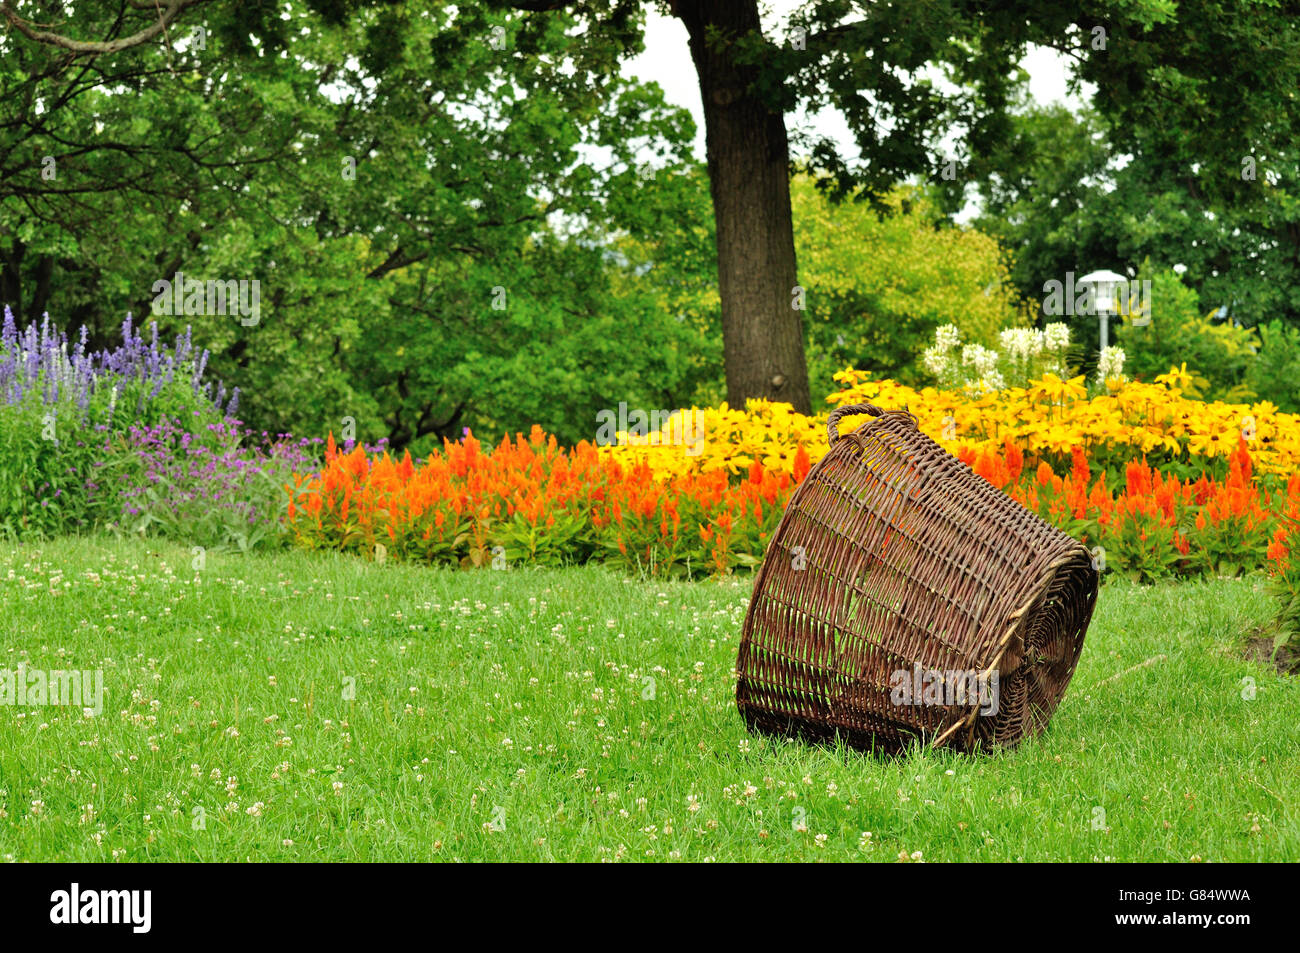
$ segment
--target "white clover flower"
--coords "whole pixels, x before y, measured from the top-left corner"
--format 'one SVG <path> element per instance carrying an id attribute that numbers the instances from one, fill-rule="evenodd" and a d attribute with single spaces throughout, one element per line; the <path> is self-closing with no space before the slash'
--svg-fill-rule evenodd
<path id="1" fill-rule="evenodd" d="M 1059 352 L 1067 348 L 1070 342 L 1070 332 L 1068 326 L 1062 322 L 1055 322 L 1046 326 L 1044 333 L 1045 346 L 1048 350 Z"/>

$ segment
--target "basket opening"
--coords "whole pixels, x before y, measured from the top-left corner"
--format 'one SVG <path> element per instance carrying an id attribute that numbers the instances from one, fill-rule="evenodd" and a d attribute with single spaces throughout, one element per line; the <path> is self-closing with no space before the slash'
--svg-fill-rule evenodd
<path id="1" fill-rule="evenodd" d="M 1042 732 L 1061 700 L 1077 665 L 1097 594 L 1098 576 L 1088 553 L 1081 551 L 1055 571 L 1032 608 L 1026 612 L 1021 629 L 999 665 L 999 694 L 997 715 L 977 720 L 977 735 L 983 740 L 1011 748 L 1025 735 L 1036 735 Z"/>

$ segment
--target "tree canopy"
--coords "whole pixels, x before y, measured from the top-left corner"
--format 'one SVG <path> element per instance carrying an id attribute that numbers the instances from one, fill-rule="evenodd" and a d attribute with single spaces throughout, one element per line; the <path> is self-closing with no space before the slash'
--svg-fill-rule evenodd
<path id="1" fill-rule="evenodd" d="M 807 409 L 839 360 L 902 376 L 915 357 L 912 338 L 954 315 L 974 328 L 1042 298 L 1042 283 L 1083 267 L 1187 266 L 1183 278 L 1207 308 L 1222 305 L 1246 324 L 1300 325 L 1295 129 L 1300 70 L 1299 3 L 1144 0 L 1010 4 L 812 1 L 765 29 L 756 0 L 655 3 L 685 23 L 690 42 L 677 54 L 700 81 L 708 152 L 702 164 L 689 154 L 695 124 L 656 87 L 622 78 L 623 63 L 642 50 L 646 4 L 622 0 L 493 0 L 476 4 L 301 0 L 278 4 L 211 0 L 87 0 L 70 17 L 43 3 L 0 4 L 0 296 L 24 319 L 44 312 L 106 344 L 126 311 L 147 317 L 155 283 L 175 276 L 259 282 L 262 308 L 255 326 L 213 316 L 158 315 L 168 333 L 191 323 L 213 350 L 212 370 L 242 387 L 248 418 L 267 429 L 339 430 L 416 446 L 472 427 L 498 432 L 540 422 L 567 440 L 590 435 L 596 411 L 624 400 L 662 408 L 701 398 L 774 397 Z M 1059 51 L 1092 101 L 1080 112 L 1026 103 L 1020 60 L 1032 43 Z M 843 113 L 855 142 L 851 147 L 787 130 L 785 116 L 824 107 Z M 942 224 L 974 197 L 982 204 L 975 231 Z M 853 203 L 838 212 L 812 196 L 812 188 Z"/>

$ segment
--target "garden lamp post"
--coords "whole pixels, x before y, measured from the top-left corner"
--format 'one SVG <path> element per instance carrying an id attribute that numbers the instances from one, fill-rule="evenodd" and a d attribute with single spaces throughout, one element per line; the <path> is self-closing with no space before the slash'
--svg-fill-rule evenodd
<path id="1" fill-rule="evenodd" d="M 1127 286 L 1127 277 L 1106 269 L 1089 273 L 1078 280 L 1078 285 L 1091 288 L 1099 321 L 1100 333 L 1100 351 L 1104 351 L 1108 345 L 1108 321 L 1111 315 L 1116 313 L 1117 289 L 1122 285 Z"/>

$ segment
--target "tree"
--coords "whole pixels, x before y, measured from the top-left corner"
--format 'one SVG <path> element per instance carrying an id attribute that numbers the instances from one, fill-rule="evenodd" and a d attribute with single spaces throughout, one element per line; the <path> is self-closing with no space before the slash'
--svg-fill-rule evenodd
<path id="1" fill-rule="evenodd" d="M 700 82 L 706 130 L 707 160 L 717 239 L 717 266 L 728 402 L 740 407 L 748 397 L 766 397 L 789 402 L 804 413 L 812 410 L 800 312 L 796 305 L 798 285 L 789 190 L 789 146 L 783 115 L 762 96 L 761 66 L 736 52 L 735 43 L 761 35 L 757 4 L 751 0 L 682 0 L 674 5 L 690 36 L 690 51 Z"/>
<path id="2" fill-rule="evenodd" d="M 963 1 L 863 3 L 833 0 L 806 3 L 779 37 L 763 35 L 756 0 L 672 0 L 664 6 L 685 23 L 703 100 L 717 240 L 729 398 L 779 397 L 806 408 L 795 349 L 787 288 L 796 269 L 788 193 L 782 185 L 791 171 L 790 145 L 782 117 L 795 108 L 839 108 L 856 137 L 859 157 L 846 157 L 829 141 L 799 142 L 812 169 L 833 175 L 837 197 L 861 188 L 868 197 L 884 195 L 899 179 L 920 175 L 947 189 L 950 208 L 987 171 L 989 161 L 1011 132 L 1008 110 L 1019 74 L 1016 64 L 1030 42 L 1054 48 L 1075 60 L 1077 77 L 1097 85 L 1097 108 L 1115 126 L 1135 133 L 1129 145 L 1169 171 L 1195 180 L 1200 193 L 1241 200 L 1247 193 L 1229 175 L 1247 154 L 1276 157 L 1293 137 L 1295 89 L 1300 85 L 1300 48 L 1295 3 L 1260 0 L 1230 7 L 1208 0 L 1173 5 L 1163 0 L 989 5 Z M 538 14 L 582 17 L 593 36 L 607 15 L 626 28 L 633 5 L 625 0 L 502 0 L 506 6 Z"/>
<path id="3" fill-rule="evenodd" d="M 610 196 L 645 146 L 660 155 L 660 172 L 681 164 L 693 128 L 685 112 L 666 107 L 658 91 L 607 77 L 609 57 L 548 24 L 452 4 L 363 6 L 336 23 L 301 3 L 263 29 L 245 4 L 203 4 L 187 9 L 161 39 L 113 52 L 77 54 L 19 31 L 0 33 L 5 58 L 0 68 L 0 246 L 7 298 L 29 315 L 48 309 L 61 321 L 88 324 L 104 344 L 127 309 L 148 315 L 155 282 L 175 275 L 258 280 L 263 293 L 257 323 L 208 316 L 160 316 L 165 332 L 196 323 L 196 337 L 213 349 L 212 372 L 242 388 L 241 412 L 256 428 L 315 434 L 352 426 L 360 439 L 423 447 L 472 426 L 486 436 L 540 422 L 568 441 L 593 436 L 597 411 L 620 403 L 666 408 L 682 398 L 687 371 L 678 355 L 700 347 L 694 332 L 653 307 L 607 250 Z M 112 37 L 122 30 L 116 3 L 81 4 L 75 36 Z M 607 148 L 607 166 L 595 169 L 578 154 L 583 145 Z M 45 155 L 54 158 L 55 175 L 42 177 Z"/>
<path id="4" fill-rule="evenodd" d="M 921 176 L 945 191 L 949 209 L 982 177 L 1013 128 L 1008 113 L 1019 74 L 1016 65 L 1030 42 L 1052 47 L 1075 60 L 1075 77 L 1096 85 L 1096 109 L 1113 127 L 1127 132 L 1131 153 L 1144 157 L 1160 182 L 1182 179 L 1199 200 L 1249 206 L 1261 190 L 1239 174 L 1247 158 L 1285 175 L 1287 166 L 1277 162 L 1295 138 L 1295 91 L 1300 83 L 1300 2 L 1255 0 L 1227 6 L 1215 0 L 1113 0 L 1086 2 L 1051 0 L 993 6 L 971 0 L 867 2 L 812 0 L 770 37 L 762 29 L 756 0 L 660 0 L 685 25 L 704 103 L 711 192 L 717 228 L 718 271 L 729 398 L 775 397 L 809 410 L 805 363 L 793 305 L 797 273 L 788 189 L 792 146 L 783 117 L 796 109 L 838 108 L 856 138 L 857 156 L 846 156 L 831 142 L 798 140 L 792 144 L 812 172 L 828 174 L 837 198 L 859 191 L 874 202 L 902 179 Z M 549 66 L 546 56 L 560 49 L 573 69 L 540 71 L 573 96 L 575 76 L 597 95 L 608 95 L 620 60 L 640 48 L 641 4 L 628 0 L 490 0 L 486 6 L 432 4 L 435 14 L 453 10 L 472 38 L 497 29 L 527 67 Z M 371 76 L 380 77 L 413 21 L 406 6 L 320 0 L 334 19 L 361 16 L 368 34 L 361 58 Z M 235 37 L 254 37 L 269 50 L 289 36 L 277 5 L 258 1 L 222 14 Z M 113 36 L 122 26 L 105 3 L 99 17 Z M 512 75 L 526 88 L 535 88 L 522 68 Z M 498 15 L 503 11 L 523 12 L 523 24 Z M 145 0 L 132 0 L 133 16 L 144 16 Z M 193 11 L 177 11 L 176 24 Z"/>
<path id="5" fill-rule="evenodd" d="M 1019 109 L 1013 119 L 1014 133 L 978 185 L 984 204 L 977 226 L 999 237 L 1015 256 L 1014 280 L 1025 299 L 1042 302 L 1044 282 L 1101 268 L 1116 269 L 1134 278 L 1147 258 L 1160 270 L 1182 265 L 1185 282 L 1197 292 L 1207 311 L 1227 305 L 1234 319 L 1250 326 L 1277 318 L 1300 327 L 1300 207 L 1294 192 L 1300 153 L 1290 146 L 1253 166 L 1255 180 L 1240 178 L 1253 167 L 1240 164 L 1219 174 L 1248 186 L 1235 196 L 1231 190 L 1202 188 L 1189 167 L 1173 167 L 1147 153 L 1129 153 L 1131 136 L 1087 108 L 1075 114 L 1060 106 Z"/>

